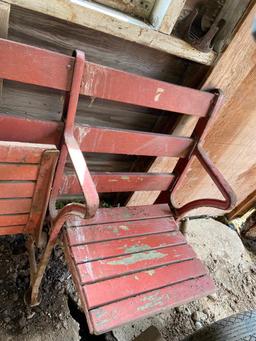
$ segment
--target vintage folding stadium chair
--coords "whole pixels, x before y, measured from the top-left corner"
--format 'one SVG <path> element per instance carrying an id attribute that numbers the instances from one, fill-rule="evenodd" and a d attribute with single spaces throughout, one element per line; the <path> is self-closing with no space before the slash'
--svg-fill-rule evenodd
<path id="1" fill-rule="evenodd" d="M 0 235 L 5 235 L 24 234 L 28 236 L 27 242 L 30 252 L 30 262 L 32 275 L 36 265 L 35 259 L 34 244 L 40 245 L 42 227 L 48 203 L 51 186 L 58 155 L 58 151 L 54 145 L 13 142 L 0 141 Z"/>
<path id="2" fill-rule="evenodd" d="M 48 243 L 37 268 L 33 274 L 27 298 L 32 305 L 39 304 L 39 287 L 53 247 L 62 232 L 65 255 L 83 306 L 91 333 L 102 333 L 134 320 L 140 319 L 198 298 L 214 291 L 214 284 L 205 267 L 201 262 L 178 228 L 177 220 L 189 210 L 203 206 L 211 206 L 226 210 L 234 206 L 235 196 L 230 187 L 208 158 L 201 146 L 207 127 L 219 107 L 221 97 L 219 92 L 205 92 L 186 88 L 116 70 L 84 61 L 84 53 L 78 52 L 74 58 L 20 44 L 3 41 L 5 45 L 5 57 L 14 58 L 11 53 L 22 54 L 15 69 L 12 60 L 0 74 L 1 79 L 4 75 L 9 79 L 70 91 L 60 155 L 51 194 L 49 207 L 52 223 Z M 79 94 L 197 116 L 198 122 L 190 138 L 167 135 L 80 125 L 75 123 L 76 112 Z M 89 172 L 86 162 L 86 152 L 150 156 L 166 156 L 179 158 L 173 173 L 167 174 Z M 172 200 L 176 190 L 181 187 L 181 181 L 193 157 L 197 157 L 223 195 L 224 200 L 210 199 L 195 200 L 177 209 Z M 139 190 L 160 190 L 161 194 L 154 205 L 134 207 L 99 208 L 99 192 L 130 192 Z M 61 127 L 56 123 L 19 121 L 25 127 L 37 127 L 37 134 L 41 136 L 45 133 L 48 137 L 47 142 L 52 141 L 52 136 L 59 134 Z M 82 194 L 86 204 L 70 203 L 60 210 L 56 210 L 56 203 L 59 197 L 66 194 L 73 195 Z M 74 172 L 67 173 L 64 168 L 68 157 L 74 166 Z M 31 63 L 27 64 L 29 56 L 34 56 Z M 21 136 L 22 141 L 32 135 Z M 70 76 L 70 68 L 74 73 Z"/>

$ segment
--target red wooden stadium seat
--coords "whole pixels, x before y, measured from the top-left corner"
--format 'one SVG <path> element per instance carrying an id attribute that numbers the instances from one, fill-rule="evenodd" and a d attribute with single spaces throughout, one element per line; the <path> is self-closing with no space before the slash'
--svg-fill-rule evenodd
<path id="1" fill-rule="evenodd" d="M 40 284 L 52 250 L 62 229 L 64 249 L 67 261 L 83 305 L 90 331 L 97 334 L 107 331 L 129 322 L 140 319 L 209 294 L 214 290 L 214 284 L 205 267 L 201 262 L 178 228 L 178 220 L 189 210 L 203 206 L 211 206 L 226 210 L 234 206 L 235 198 L 233 191 L 206 155 L 201 146 L 208 125 L 219 107 L 221 96 L 219 91 L 208 92 L 191 89 L 143 77 L 84 61 L 84 53 L 78 51 L 74 58 L 16 43 L 0 40 L 2 50 L 0 54 L 0 64 L 5 66 L 0 71 L 0 77 L 41 86 L 68 91 L 67 110 L 64 114 L 63 123 L 16 120 L 25 130 L 26 134 L 19 132 L 2 134 L 6 140 L 17 138 L 21 141 L 54 143 L 60 146 L 60 153 L 49 204 L 49 208 L 52 224 L 48 243 L 37 268 L 32 277 L 29 294 L 32 306 L 37 304 Z M 75 123 L 76 112 L 79 95 L 83 95 L 164 110 L 172 116 L 172 112 L 198 116 L 198 122 L 191 136 L 187 137 L 81 125 Z M 90 172 L 86 163 L 86 156 L 88 152 L 156 157 L 163 156 L 179 158 L 173 173 L 132 173 Z M 173 196 L 181 186 L 183 178 L 191 162 L 192 158 L 196 156 L 224 196 L 224 200 L 210 199 L 195 200 L 178 208 L 173 204 Z M 99 193 L 143 191 L 156 191 L 161 192 L 154 206 L 99 208 Z M 74 196 L 79 195 L 84 197 L 84 205 L 72 201 L 60 210 L 56 210 L 56 202 L 65 195 Z M 2 127 L 9 127 L 12 118 L 0 117 Z M 72 162 L 73 170 L 66 171 L 65 166 L 67 159 Z M 36 133 L 30 134 L 31 126 Z M 33 60 L 28 59 L 33 54 Z"/>

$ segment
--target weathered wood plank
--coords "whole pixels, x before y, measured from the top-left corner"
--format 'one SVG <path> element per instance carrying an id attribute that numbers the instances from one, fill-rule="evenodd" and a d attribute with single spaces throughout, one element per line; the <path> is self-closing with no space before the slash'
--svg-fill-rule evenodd
<path id="1" fill-rule="evenodd" d="M 251 191 L 252 182 L 255 175 L 254 160 L 255 149 L 254 148 L 254 133 L 250 130 L 255 124 L 255 114 L 254 110 L 256 97 L 253 94 L 253 83 L 256 77 L 255 62 L 255 57 L 256 45 L 251 35 L 251 25 L 256 9 L 256 4 L 251 9 L 244 21 L 226 50 L 208 76 L 202 87 L 205 89 L 220 88 L 224 93 L 226 103 L 220 111 L 215 123 L 211 128 L 206 139 L 205 147 L 212 159 L 236 192 L 239 204 Z M 191 200 L 207 196 L 219 197 L 219 193 L 208 179 L 198 163 L 194 162 L 193 167 L 184 181 L 184 185 L 182 193 L 177 193 L 177 202 L 182 204 Z M 159 193 L 159 192 L 146 193 L 145 197 L 143 193 L 134 193 L 128 205 L 133 205 L 152 204 L 156 199 Z M 155 168 L 159 171 L 172 171 L 173 164 L 168 164 L 168 160 L 157 158 L 149 169 L 151 173 Z M 189 135 L 192 131 L 196 123 L 195 117 L 183 117 L 181 122 L 176 129 L 182 129 Z M 218 210 L 203 208 L 203 213 L 220 214 Z"/>
<path id="2" fill-rule="evenodd" d="M 23 213 L 27 213 L 30 211 L 32 199 L 0 199 L 0 214 L 12 214 Z"/>
<path id="3" fill-rule="evenodd" d="M 140 236 L 154 235 L 158 233 L 164 233 L 169 232 L 176 231 L 178 228 L 173 218 L 160 218 L 156 219 L 148 220 L 133 221 L 129 221 L 121 223 L 110 223 L 97 225 L 87 226 L 82 226 L 74 228 L 67 228 L 67 234 L 70 246 L 78 245 L 86 243 L 94 243 L 99 241 L 103 242 L 104 241 L 115 240 L 124 238 L 128 238 Z"/>
<path id="4" fill-rule="evenodd" d="M 34 182 L 25 182 L 27 181 L 21 182 L 14 182 L 16 181 L 10 182 L 1 182 L 0 180 L 0 188 L 1 198 L 31 198 L 33 194 L 34 190 L 35 184 Z"/>
<path id="5" fill-rule="evenodd" d="M 77 267 L 82 284 L 95 282 L 100 280 L 104 280 L 110 278 L 122 276 L 129 273 L 133 273 L 140 271 L 152 269 L 161 266 L 192 259 L 196 257 L 195 253 L 189 245 L 182 245 L 178 246 L 168 247 L 157 250 L 146 251 L 135 254 L 128 255 L 105 259 L 103 260 L 79 264 L 78 263 Z"/>
<path id="6" fill-rule="evenodd" d="M 163 20 L 159 29 L 160 31 L 167 34 L 171 34 L 173 29 L 182 10 L 186 1 L 187 0 L 172 0 L 165 15 Z"/>
<path id="7" fill-rule="evenodd" d="M 138 252 L 155 249 L 160 249 L 164 247 L 171 246 L 175 246 L 187 243 L 183 235 L 179 231 L 169 233 L 155 234 L 149 236 L 130 238 L 108 241 L 101 241 L 97 243 L 86 244 L 70 247 L 74 257 L 76 264 L 108 258 L 114 257 L 122 255 L 126 255 Z"/>
<path id="8" fill-rule="evenodd" d="M 131 321 L 151 316 L 164 310 L 184 304 L 208 294 L 212 293 L 216 289 L 212 280 L 209 276 L 204 276 L 195 280 L 190 280 L 144 294 L 135 296 L 136 297 L 110 304 L 99 308 L 93 309 L 90 312 L 91 320 L 95 332 L 98 333 L 106 332 Z"/>
<path id="9" fill-rule="evenodd" d="M 185 138 L 167 135 L 165 134 L 158 134 L 141 132 L 137 132 L 125 130 L 118 130 L 106 128 L 88 127 L 82 127 L 81 125 L 75 133 L 80 147 L 83 152 L 105 153 L 116 154 L 138 155 L 151 156 L 185 157 L 190 149 L 193 145 L 193 139 L 189 138 Z"/>
<path id="10" fill-rule="evenodd" d="M 196 259 L 188 261 L 169 265 L 151 270 L 139 272 L 138 273 L 124 276 L 117 278 L 91 284 L 84 286 L 83 289 L 88 301 L 88 309 L 89 309 L 108 304 L 114 301 L 119 301 L 126 298 L 135 296 L 144 292 L 153 290 L 176 284 L 185 281 L 200 277 L 207 274 L 207 270 L 199 260 Z"/>
<path id="11" fill-rule="evenodd" d="M 136 19 L 123 15 L 116 15 L 109 10 L 107 14 L 99 8 L 99 5 L 79 0 L 71 3 L 69 0 L 52 0 L 51 2 L 26 0 L 6 0 L 8 3 L 49 15 L 84 26 L 125 39 L 178 56 L 179 57 L 195 61 L 202 64 L 211 65 L 215 58 L 214 53 L 203 53 L 193 48 L 185 42 L 175 37 L 166 35 L 156 31 L 146 24 Z"/>
<path id="12" fill-rule="evenodd" d="M 3 226 L 8 226 L 23 225 L 27 223 L 28 219 L 28 214 L 18 214 L 14 215 L 0 215 L 0 226 L 5 227 Z"/>
<path id="13" fill-rule="evenodd" d="M 164 110 L 198 116 L 206 116 L 208 112 L 210 103 L 213 98 L 213 94 L 160 81 L 143 77 L 132 73 L 125 72 L 93 63 L 87 62 L 85 64 L 82 84 L 80 90 L 80 94 L 94 98 L 98 98 L 152 108 L 160 110 Z M 5 68 L 0 69 L 0 76 L 5 79 L 33 85 L 37 85 L 63 91 L 69 91 L 71 85 L 72 67 L 74 63 L 74 58 L 66 55 L 52 52 L 51 51 L 1 39 L 0 42 L 1 46 L 0 63 L 5 64 Z"/>
<path id="14" fill-rule="evenodd" d="M 99 3 L 112 8 L 128 14 L 132 16 L 141 18 L 146 19 L 147 19 L 154 5 L 155 1 L 156 0 L 142 0 L 144 1 L 138 0 L 95 0 L 95 2 Z"/>
<path id="15" fill-rule="evenodd" d="M 83 226 L 113 223 L 120 222 L 125 222 L 138 220 L 145 219 L 149 220 L 149 219 L 169 217 L 172 218 L 172 212 L 167 204 L 161 204 L 157 205 L 149 206 L 125 207 L 107 208 L 102 208 L 98 210 L 96 215 L 92 218 L 88 219 L 82 219 L 76 218 L 78 219 L 72 221 L 72 226 Z"/>
<path id="16" fill-rule="evenodd" d="M 37 179 L 38 169 L 39 169 L 38 165 L 25 165 L 21 163 L 22 164 L 0 164 L 0 177 L 1 181 L 12 180 L 35 180 Z"/>
<path id="17" fill-rule="evenodd" d="M 0 1 L 0 38 L 4 38 L 4 39 L 8 38 L 9 21 L 10 13 L 10 4 Z M 3 81 L 4 80 L 0 79 L 0 98 L 2 95 Z"/>
<path id="18" fill-rule="evenodd" d="M 174 178 L 173 174 L 163 173 L 158 174 L 140 173 L 120 173 L 116 172 L 112 173 L 108 172 L 92 172 L 91 174 L 94 182 L 99 193 L 124 192 L 129 192 L 143 190 L 143 191 L 160 190 L 158 189 L 164 190 L 168 189 L 169 186 Z M 64 174 L 63 181 L 63 185 L 60 191 L 60 195 L 76 195 L 81 194 L 81 187 L 74 173 L 69 172 L 69 173 Z"/>

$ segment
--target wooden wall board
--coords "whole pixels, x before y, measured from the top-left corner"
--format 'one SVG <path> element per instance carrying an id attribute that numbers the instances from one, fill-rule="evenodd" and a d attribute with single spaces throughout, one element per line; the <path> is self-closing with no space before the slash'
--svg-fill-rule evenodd
<path id="1" fill-rule="evenodd" d="M 93 1 L 115 9 L 133 16 L 144 19 L 148 19 L 149 16 L 154 6 L 155 2 L 155 0 L 95 0 Z"/>
<path id="2" fill-rule="evenodd" d="M 6 3 L 0 1 L 0 38 L 2 38 L 6 39 L 8 36 L 9 23 L 10 9 L 10 4 Z M 0 79 L 0 96 L 2 95 L 3 81 L 4 80 Z"/>
<path id="3" fill-rule="evenodd" d="M 74 1 L 66 0 L 53 0 L 49 1 L 41 0 L 5 0 L 5 2 L 40 13 L 44 14 L 73 23 L 115 36 L 130 41 L 183 58 L 207 65 L 211 65 L 215 61 L 216 54 L 212 51 L 204 53 L 197 50 L 187 43 L 180 39 L 154 30 L 153 26 L 147 24 L 139 20 L 124 14 L 116 13 L 117 12 L 108 8 L 108 13 L 97 4 L 84 0 L 78 0 Z"/>
<path id="4" fill-rule="evenodd" d="M 162 22 L 159 30 L 164 33 L 169 34 L 171 34 L 175 25 L 177 21 L 186 2 L 186 0 L 172 0 L 170 4 L 167 11 L 165 16 Z"/>
<path id="5" fill-rule="evenodd" d="M 210 130 L 206 138 L 204 146 L 209 155 L 228 180 L 236 192 L 238 199 L 238 204 L 243 200 L 255 189 L 256 167 L 255 159 L 256 151 L 255 139 L 256 111 L 256 98 L 255 94 L 256 72 L 255 68 L 256 62 L 256 45 L 251 35 L 251 26 L 256 9 L 256 4 L 251 9 L 229 46 L 209 75 L 203 86 L 205 88 L 221 88 L 225 94 L 226 102 L 219 113 L 215 123 Z M 177 204 L 184 204 L 189 201 L 203 197 L 207 197 L 211 196 L 216 197 L 219 193 L 213 184 L 203 171 L 201 166 L 195 161 L 192 165 L 183 186 L 183 190 L 177 193 Z M 157 193 L 134 193 L 127 205 L 152 204 L 157 197 Z M 193 118 L 188 117 L 184 117 L 182 123 L 183 128 L 187 134 L 194 125 Z M 207 208 L 200 210 L 196 210 L 191 214 L 199 214 L 203 213 L 214 214 L 218 214 L 222 212 Z M 151 167 L 156 166 L 158 170 L 166 169 L 166 163 L 157 158 Z"/>

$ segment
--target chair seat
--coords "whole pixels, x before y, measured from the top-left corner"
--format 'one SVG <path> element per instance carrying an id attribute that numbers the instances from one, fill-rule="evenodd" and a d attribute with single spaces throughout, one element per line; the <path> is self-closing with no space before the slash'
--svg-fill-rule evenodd
<path id="1" fill-rule="evenodd" d="M 209 294 L 214 291 L 214 284 L 205 267 L 200 261 L 193 250 L 179 230 L 167 204 L 149 206 L 99 209 L 96 216 L 92 219 L 88 220 L 75 219 L 66 227 L 64 237 L 65 253 L 86 314 L 90 331 L 96 334 L 100 334 L 113 329 L 121 325 L 149 316 Z"/>

